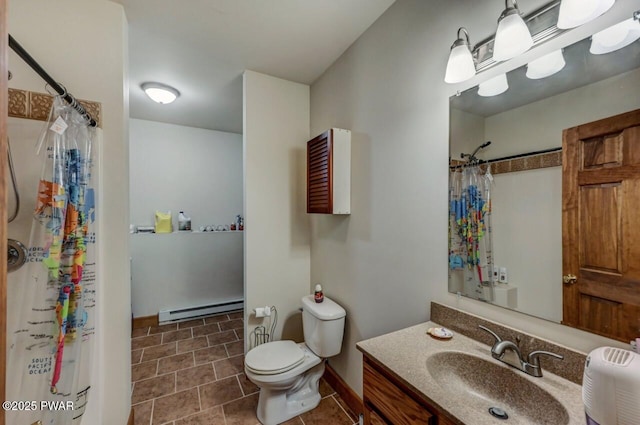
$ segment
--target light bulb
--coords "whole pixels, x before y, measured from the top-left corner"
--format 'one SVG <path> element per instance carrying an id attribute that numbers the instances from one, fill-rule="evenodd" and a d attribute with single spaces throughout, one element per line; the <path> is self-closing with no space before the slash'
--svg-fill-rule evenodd
<path id="1" fill-rule="evenodd" d="M 458 38 L 454 43 L 451 48 L 450 54 L 445 73 L 445 82 L 453 84 L 467 80 L 473 77 L 476 73 L 475 66 L 470 48 L 470 46 L 468 34 L 464 28 L 460 28 L 458 31 Z M 460 37 L 460 32 L 463 31 L 466 36 L 466 40 Z"/>
<path id="2" fill-rule="evenodd" d="M 525 52 L 533 46 L 533 40 L 527 25 L 519 14 L 517 7 L 512 7 L 505 10 L 502 14 L 499 20 L 494 43 L 493 59 L 497 61 L 505 61 Z"/>
<path id="3" fill-rule="evenodd" d="M 589 53 L 596 54 L 603 54 L 615 51 L 627 46 L 640 38 L 640 22 L 632 18 L 614 25 L 593 35 Z"/>
<path id="4" fill-rule="evenodd" d="M 540 79 L 548 77 L 560 71 L 565 67 L 566 63 L 561 50 L 556 50 L 529 63 L 527 66 L 526 76 L 530 79 Z"/>
<path id="5" fill-rule="evenodd" d="M 612 7 L 616 0 L 562 0 L 560 6 L 557 27 L 561 29 L 567 29 L 577 27 L 593 20 L 604 13 Z"/>
<path id="6" fill-rule="evenodd" d="M 498 95 L 505 92 L 508 88 L 508 82 L 506 74 L 503 73 L 484 82 L 479 84 L 478 95 L 485 97 L 489 97 Z"/>
<path id="7" fill-rule="evenodd" d="M 158 103 L 163 104 L 167 104 L 171 103 L 177 99 L 180 95 L 179 91 L 172 87 L 159 83 L 148 82 L 142 84 L 141 87 L 149 98 Z"/>

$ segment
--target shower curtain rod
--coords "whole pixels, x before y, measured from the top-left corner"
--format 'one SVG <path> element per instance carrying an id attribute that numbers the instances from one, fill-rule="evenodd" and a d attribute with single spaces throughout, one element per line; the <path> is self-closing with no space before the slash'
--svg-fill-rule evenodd
<path id="1" fill-rule="evenodd" d="M 92 127 L 96 127 L 97 123 L 78 101 L 60 84 L 54 80 L 22 46 L 9 34 L 9 45 L 12 50 L 43 79 L 54 90 L 72 107 L 84 117 L 88 121 L 88 125 Z"/>
<path id="2" fill-rule="evenodd" d="M 556 148 L 551 148 L 543 150 L 535 151 L 519 154 L 502 157 L 488 160 L 477 160 L 477 164 L 486 164 L 503 161 L 520 158 L 538 155 L 560 151 L 562 151 L 562 147 L 554 147 Z M 454 169 L 463 168 L 471 164 L 463 164 L 455 166 L 450 166 L 450 169 Z"/>

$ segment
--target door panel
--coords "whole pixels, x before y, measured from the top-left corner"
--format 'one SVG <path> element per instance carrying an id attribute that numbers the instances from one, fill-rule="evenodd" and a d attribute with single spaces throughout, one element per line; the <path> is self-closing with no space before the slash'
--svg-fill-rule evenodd
<path id="1" fill-rule="evenodd" d="M 563 285 L 563 323 L 572 326 L 626 342 L 640 335 L 640 240 L 638 234 L 640 227 L 640 109 L 628 113 L 565 130 L 563 136 L 563 273 L 577 275 L 577 282 Z"/>
<path id="2" fill-rule="evenodd" d="M 621 132 L 619 134 L 596 138 L 584 141 L 582 146 L 583 152 L 583 162 L 582 169 L 594 169 L 610 166 L 617 166 L 621 165 L 621 159 L 622 155 L 621 146 Z"/>
<path id="3" fill-rule="evenodd" d="M 621 265 L 620 238 L 621 219 L 619 197 L 620 193 L 619 189 L 620 183 L 614 184 L 580 186 L 580 218 L 579 229 L 580 235 L 587 235 L 580 238 L 580 265 L 581 269 L 599 270 L 620 273 Z"/>

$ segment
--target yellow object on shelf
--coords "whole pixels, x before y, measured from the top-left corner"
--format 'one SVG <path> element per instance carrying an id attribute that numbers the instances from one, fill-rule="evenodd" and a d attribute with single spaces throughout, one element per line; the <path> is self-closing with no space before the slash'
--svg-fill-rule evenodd
<path id="1" fill-rule="evenodd" d="M 171 211 L 165 212 L 156 211 L 155 216 L 155 233 L 172 233 L 172 224 Z"/>

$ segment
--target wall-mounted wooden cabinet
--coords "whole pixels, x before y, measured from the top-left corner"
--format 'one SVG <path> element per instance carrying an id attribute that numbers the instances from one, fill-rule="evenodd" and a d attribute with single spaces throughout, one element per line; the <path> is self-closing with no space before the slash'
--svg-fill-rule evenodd
<path id="1" fill-rule="evenodd" d="M 350 176 L 351 140 L 351 131 L 342 129 L 333 128 L 307 142 L 307 213 L 333 214 L 350 214 Z"/>

